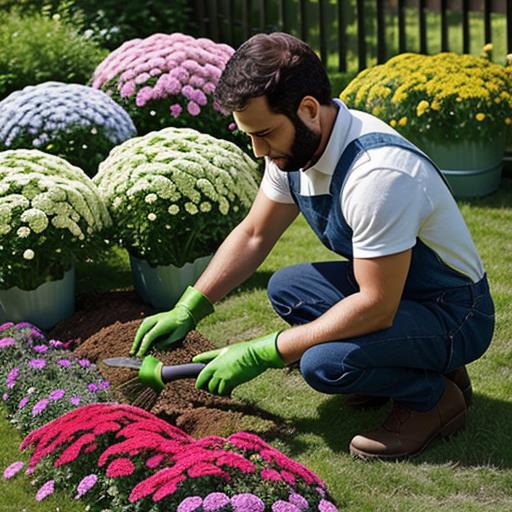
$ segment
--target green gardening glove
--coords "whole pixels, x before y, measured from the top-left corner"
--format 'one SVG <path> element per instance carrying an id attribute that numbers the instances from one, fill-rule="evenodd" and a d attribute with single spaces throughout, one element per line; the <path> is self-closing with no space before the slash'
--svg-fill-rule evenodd
<path id="1" fill-rule="evenodd" d="M 280 331 L 246 342 L 235 344 L 222 348 L 199 354 L 193 358 L 193 362 L 209 363 L 200 373 L 196 381 L 196 389 L 207 389 L 211 394 L 227 395 L 237 386 L 254 378 L 269 368 L 283 368 L 285 363 L 278 352 L 276 343 Z"/>
<path id="2" fill-rule="evenodd" d="M 189 286 L 175 305 L 170 311 L 156 314 L 148 317 L 142 322 L 138 329 L 130 351 L 130 355 L 135 355 L 141 358 L 151 346 L 157 338 L 167 337 L 158 341 L 157 345 L 159 349 L 166 349 L 173 343 L 182 339 L 205 317 L 214 311 L 213 306 L 207 297 L 191 286 Z"/>

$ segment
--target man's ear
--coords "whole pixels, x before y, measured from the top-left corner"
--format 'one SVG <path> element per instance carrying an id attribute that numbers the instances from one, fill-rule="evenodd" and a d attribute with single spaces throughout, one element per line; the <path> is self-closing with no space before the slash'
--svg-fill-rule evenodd
<path id="1" fill-rule="evenodd" d="M 320 128 L 320 103 L 314 97 L 310 96 L 305 96 L 301 101 L 298 108 L 297 113 L 298 116 L 301 120 L 307 127 L 316 131 Z"/>

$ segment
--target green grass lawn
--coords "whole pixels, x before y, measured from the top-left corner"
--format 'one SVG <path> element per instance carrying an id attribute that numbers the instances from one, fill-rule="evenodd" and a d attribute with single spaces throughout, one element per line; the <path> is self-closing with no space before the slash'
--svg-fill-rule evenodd
<path id="1" fill-rule="evenodd" d="M 483 358 L 469 366 L 475 390 L 474 404 L 470 409 L 467 428 L 448 442 L 438 442 L 424 454 L 410 461 L 396 463 L 386 462 L 369 463 L 352 459 L 346 450 L 353 435 L 378 424 L 385 416 L 387 409 L 374 412 L 354 412 L 346 408 L 341 397 L 318 394 L 305 384 L 297 371 L 272 370 L 234 391 L 236 397 L 249 401 L 265 412 L 278 416 L 295 427 L 295 436 L 273 438 L 273 445 L 308 466 L 324 479 L 343 511 L 501 511 L 512 510 L 512 401 L 512 267 L 510 260 L 512 241 L 509 231 L 512 224 L 512 181 L 506 180 L 499 192 L 486 198 L 460 204 L 486 266 L 497 307 L 497 326 L 493 343 Z M 256 274 L 217 305 L 216 313 L 200 324 L 200 330 L 217 344 L 246 340 L 286 326 L 273 311 L 266 297 L 266 283 L 273 272 L 282 267 L 304 261 L 318 261 L 337 258 L 320 244 L 301 217 L 285 234 Z M 36 504 L 30 482 L 19 479 L 15 484 L 0 483 L 0 511 L 81 511 L 85 509 L 70 497 L 58 496 L 44 504 Z M 126 255 L 121 251 L 114 251 L 107 264 L 80 266 L 78 292 L 97 287 L 104 289 L 131 285 Z M 21 438 L 5 420 L 0 420 L 0 437 L 3 447 L 0 459 L 3 467 L 18 458 L 16 447 Z"/>

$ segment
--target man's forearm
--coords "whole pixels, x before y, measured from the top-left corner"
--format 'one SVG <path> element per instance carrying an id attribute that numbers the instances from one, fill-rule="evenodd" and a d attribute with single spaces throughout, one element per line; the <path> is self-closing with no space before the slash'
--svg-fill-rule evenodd
<path id="1" fill-rule="evenodd" d="M 324 342 L 349 338 L 370 333 L 389 327 L 392 323 L 389 311 L 376 302 L 359 292 L 345 298 L 333 306 L 322 315 L 313 321 L 306 324 L 293 327 L 282 332 L 279 336 L 277 342 L 277 348 L 283 360 L 288 364 L 297 361 L 308 348 Z"/>
<path id="2" fill-rule="evenodd" d="M 233 289 L 251 276 L 263 261 L 272 248 L 270 244 L 266 244 L 261 238 L 250 235 L 244 228 L 242 223 L 232 231 L 219 248 L 208 266 L 196 283 L 194 287 L 208 297 L 212 303 L 217 302 Z"/>

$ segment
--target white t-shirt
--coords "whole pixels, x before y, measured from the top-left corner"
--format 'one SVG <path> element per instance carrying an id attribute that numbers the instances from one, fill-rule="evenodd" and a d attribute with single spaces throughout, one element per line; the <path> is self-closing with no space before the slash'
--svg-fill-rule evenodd
<path id="1" fill-rule="evenodd" d="M 484 276 L 483 266 L 467 227 L 455 201 L 442 179 L 427 160 L 401 148 L 391 146 L 372 149 L 361 154 L 347 173 L 340 197 L 342 213 L 353 232 L 352 242 L 354 258 L 373 258 L 397 253 L 413 247 L 418 238 L 436 253 L 445 264 L 470 278 L 475 283 Z M 335 99 L 339 109 L 333 129 L 323 154 L 314 166 L 300 173 L 300 194 L 307 196 L 327 194 L 336 165 L 346 146 L 355 139 L 365 134 L 375 132 L 388 133 L 400 136 L 393 128 L 370 114 L 348 109 L 341 100 Z M 267 157 L 261 188 L 268 198 L 277 202 L 293 203 L 286 172 L 282 171 Z"/>

